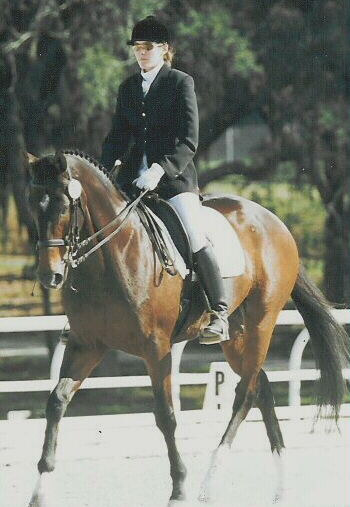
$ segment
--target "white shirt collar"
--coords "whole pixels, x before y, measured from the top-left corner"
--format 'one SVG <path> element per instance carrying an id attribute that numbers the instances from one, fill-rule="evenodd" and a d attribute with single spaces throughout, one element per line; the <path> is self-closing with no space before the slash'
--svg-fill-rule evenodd
<path id="1" fill-rule="evenodd" d="M 158 66 L 151 70 L 147 72 L 141 71 L 141 75 L 143 79 L 144 80 L 150 85 L 154 80 L 161 68 L 163 67 L 164 63 L 165 62 L 161 62 Z"/>

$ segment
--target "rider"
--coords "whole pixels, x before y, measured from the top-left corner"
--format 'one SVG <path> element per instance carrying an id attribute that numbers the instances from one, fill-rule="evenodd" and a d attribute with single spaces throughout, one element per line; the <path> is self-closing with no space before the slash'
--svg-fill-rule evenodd
<path id="1" fill-rule="evenodd" d="M 205 292 L 211 308 L 209 325 L 201 332 L 200 343 L 209 344 L 228 340 L 228 312 L 226 295 L 218 264 L 212 247 L 208 242 L 203 229 L 203 223 L 196 170 L 193 161 L 198 142 L 198 111 L 193 79 L 189 74 L 170 68 L 174 52 L 169 44 L 170 40 L 167 27 L 153 16 L 149 16 L 135 24 L 131 38 L 127 44 L 132 46 L 136 59 L 141 71 L 127 78 L 120 86 L 112 127 L 103 144 L 102 163 L 109 171 L 117 165 L 121 165 L 116 180 L 119 187 L 127 193 L 131 191 L 133 185 L 143 190 L 155 190 L 174 207 L 181 218 L 188 235 L 193 257 L 195 269 Z"/>

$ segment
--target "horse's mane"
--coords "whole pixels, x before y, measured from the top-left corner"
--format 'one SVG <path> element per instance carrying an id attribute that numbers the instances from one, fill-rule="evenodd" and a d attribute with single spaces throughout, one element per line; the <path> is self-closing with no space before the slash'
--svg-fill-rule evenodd
<path id="1" fill-rule="evenodd" d="M 80 158 L 88 162 L 98 170 L 114 185 L 115 185 L 115 182 L 110 172 L 99 162 L 95 159 L 89 155 L 80 150 L 76 149 L 66 149 L 61 151 L 63 154 L 72 155 Z"/>
<path id="2" fill-rule="evenodd" d="M 60 176 L 67 166 L 65 155 L 70 155 L 79 158 L 83 161 L 88 163 L 96 172 L 109 180 L 115 187 L 115 182 L 113 177 L 105 167 L 92 157 L 77 149 L 62 149 L 64 150 L 59 150 L 54 154 L 46 155 L 32 162 L 32 170 L 36 183 L 52 183 Z"/>

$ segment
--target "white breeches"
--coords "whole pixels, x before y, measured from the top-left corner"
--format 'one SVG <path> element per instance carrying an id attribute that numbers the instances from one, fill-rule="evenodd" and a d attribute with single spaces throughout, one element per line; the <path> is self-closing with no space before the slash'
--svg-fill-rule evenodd
<path id="1" fill-rule="evenodd" d="M 207 240 L 203 226 L 203 220 L 201 212 L 202 205 L 197 194 L 190 192 L 185 192 L 168 199 L 168 202 L 175 208 L 181 219 L 188 235 L 191 249 L 194 254 L 206 246 Z"/>

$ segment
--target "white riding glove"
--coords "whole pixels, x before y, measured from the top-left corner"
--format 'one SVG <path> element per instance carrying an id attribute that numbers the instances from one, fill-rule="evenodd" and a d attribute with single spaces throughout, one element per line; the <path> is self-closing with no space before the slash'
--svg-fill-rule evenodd
<path id="1" fill-rule="evenodd" d="M 156 188 L 161 178 L 165 172 L 161 166 L 157 163 L 153 163 L 150 168 L 146 170 L 133 182 L 139 189 L 152 191 Z"/>

